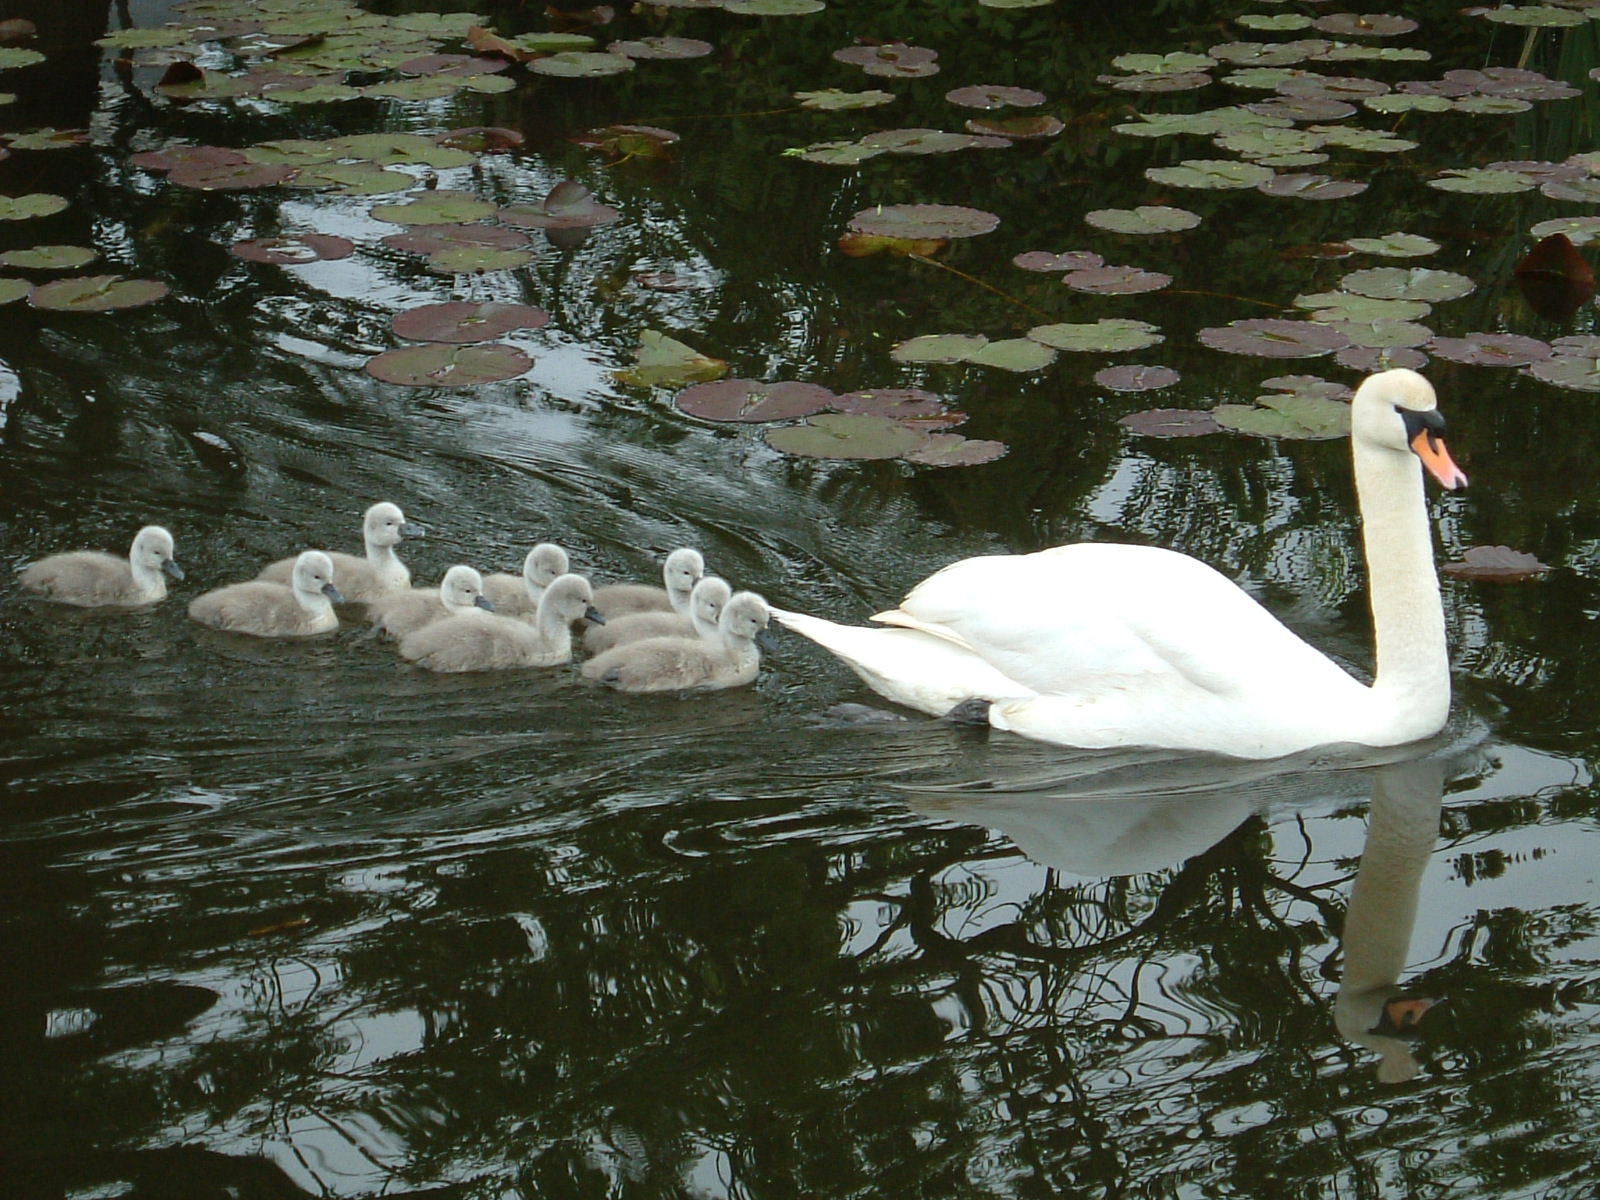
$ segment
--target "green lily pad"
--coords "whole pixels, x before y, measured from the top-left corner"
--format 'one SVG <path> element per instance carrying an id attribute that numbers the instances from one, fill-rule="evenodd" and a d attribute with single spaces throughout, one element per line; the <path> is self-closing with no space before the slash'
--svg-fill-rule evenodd
<path id="1" fill-rule="evenodd" d="M 46 56 L 39 52 L 23 48 L 13 47 L 0 47 L 0 71 L 18 69 L 34 65 L 46 61 Z"/>
<path id="2" fill-rule="evenodd" d="M 1226 326 L 1201 329 L 1197 337 L 1206 346 L 1229 353 L 1276 358 L 1309 357 L 1329 354 L 1350 344 L 1347 336 L 1326 324 L 1277 318 L 1236 320 Z"/>
<path id="3" fill-rule="evenodd" d="M 762 16 L 801 16 L 823 11 L 826 6 L 823 0 L 722 0 L 721 6 L 727 11 L 743 15 Z"/>
<path id="4" fill-rule="evenodd" d="M 1384 95 L 1369 97 L 1361 101 L 1363 107 L 1380 114 L 1393 115 L 1411 111 L 1426 112 L 1450 111 L 1453 106 L 1448 97 L 1426 94 L 1389 93 Z"/>
<path id="5" fill-rule="evenodd" d="M 305 105 L 342 102 L 362 98 L 362 89 L 342 84 L 323 83 L 304 88 L 274 88 L 262 93 L 263 99 L 291 105 Z"/>
<path id="6" fill-rule="evenodd" d="M 99 256 L 92 248 L 69 245 L 47 245 L 9 251 L 0 254 L 0 265 L 27 270 L 68 270 L 84 266 Z"/>
<path id="7" fill-rule="evenodd" d="M 1420 350 L 1405 347 L 1383 348 L 1373 348 L 1350 346 L 1336 353 L 1333 360 L 1341 366 L 1361 374 L 1371 374 L 1395 368 L 1421 370 L 1427 366 L 1430 358 Z"/>
<path id="8" fill-rule="evenodd" d="M 97 312 L 141 306 L 156 302 L 168 294 L 169 287 L 161 281 L 141 279 L 127 279 L 114 275 L 62 279 L 35 287 L 28 299 L 33 307 L 55 311 Z"/>
<path id="9" fill-rule="evenodd" d="M 1592 178 L 1556 179 L 1548 179 L 1540 184 L 1540 191 L 1549 198 L 1563 201 L 1588 204 L 1600 204 L 1600 179 Z"/>
<path id="10" fill-rule="evenodd" d="M 1233 71 L 1221 78 L 1223 82 L 1237 87 L 1273 91 L 1285 80 L 1303 73 L 1296 68 L 1284 67 L 1250 67 Z"/>
<path id="11" fill-rule="evenodd" d="M 1141 74 L 1168 72 L 1181 73 L 1210 70 L 1218 61 L 1207 55 L 1179 51 L 1164 54 L 1142 53 L 1128 53 L 1112 58 L 1111 66 L 1118 71 Z"/>
<path id="12" fill-rule="evenodd" d="M 530 250 L 496 248 L 479 245 L 457 245 L 431 253 L 426 262 L 427 270 L 437 274 L 465 274 L 516 269 L 527 265 L 533 261 L 534 256 Z"/>
<path id="13" fill-rule="evenodd" d="M 1166 93 L 1193 90 L 1210 85 L 1213 81 L 1211 76 L 1203 72 L 1187 72 L 1183 73 L 1154 73 L 1123 76 L 1109 75 L 1097 76 L 1097 82 L 1107 83 L 1118 90 L 1143 93 Z"/>
<path id="14" fill-rule="evenodd" d="M 567 32 L 535 32 L 520 35 L 512 41 L 512 46 L 526 54 L 552 54 L 588 51 L 595 45 L 595 39 L 587 35 Z"/>
<path id="15" fill-rule="evenodd" d="M 1555 351 L 1551 345 L 1538 339 L 1519 335 L 1500 333 L 1474 333 L 1458 338 L 1441 337 L 1433 339 L 1427 346 L 1428 351 L 1436 357 L 1467 364 L 1515 367 L 1530 365 L 1551 358 Z"/>
<path id="16" fill-rule="evenodd" d="M 1529 111 L 1533 105 L 1527 100 L 1515 97 L 1479 95 L 1463 97 L 1452 102 L 1451 110 L 1474 115 L 1501 115 L 1514 114 Z"/>
<path id="17" fill-rule="evenodd" d="M 450 39 L 464 37 L 470 28 L 482 19 L 478 13 L 462 11 L 445 13 L 424 12 L 405 14 L 391 18 L 392 25 L 399 29 L 415 31 L 442 39 Z"/>
<path id="18" fill-rule="evenodd" d="M 917 449 L 927 441 L 929 435 L 886 417 L 837 413 L 820 413 L 799 424 L 767 430 L 763 438 L 774 449 L 783 453 L 807 457 L 856 460 L 897 458 Z"/>
<path id="19" fill-rule="evenodd" d="M 18 196 L 0 196 L 0 221 L 13 221 L 44 217 L 66 210 L 69 202 L 62 196 L 46 193 L 30 193 Z"/>
<path id="20" fill-rule="evenodd" d="M 598 202 L 585 186 L 570 180 L 564 180 L 557 183 L 538 206 L 514 206 L 498 209 L 497 218 L 504 223 L 524 228 L 565 229 L 591 227 L 614 222 L 620 216 L 616 209 Z"/>
<path id="21" fill-rule="evenodd" d="M 419 134 L 397 133 L 370 133 L 344 136 L 331 139 L 325 144 L 340 157 L 362 159 L 385 166 L 406 165 L 421 165 L 439 169 L 468 166 L 476 161 L 476 156 L 469 152 L 438 144 L 432 137 Z"/>
<path id="22" fill-rule="evenodd" d="M 721 379 L 696 384 L 679 393 L 675 400 L 676 407 L 688 414 L 705 420 L 749 423 L 791 419 L 819 413 L 830 407 L 835 394 L 820 385 L 790 381 L 770 383 L 747 379 Z"/>
<path id="23" fill-rule="evenodd" d="M 1303 153 L 1261 156 L 1251 160 L 1260 165 L 1276 169 L 1295 170 L 1300 168 L 1319 165 L 1328 161 L 1330 156 L 1319 152 L 1305 152 Z"/>
<path id="24" fill-rule="evenodd" d="M 1136 364 L 1126 364 L 1102 369 L 1093 376 L 1093 381 L 1099 386 L 1115 392 L 1138 392 L 1161 389 L 1177 383 L 1181 377 L 1177 371 L 1164 366 L 1152 366 Z"/>
<path id="25" fill-rule="evenodd" d="M 1332 43 L 1324 39 L 1300 39 L 1280 43 L 1246 42 L 1234 42 L 1209 47 L 1207 54 L 1217 60 L 1242 65 L 1263 67 L 1292 65 L 1332 49 Z"/>
<path id="26" fill-rule="evenodd" d="M 1532 190 L 1536 184 L 1531 178 L 1518 172 L 1480 168 L 1446 169 L 1436 178 L 1426 181 L 1429 186 L 1443 191 L 1477 194 L 1506 194 Z"/>
<path id="27" fill-rule="evenodd" d="M 721 378 L 729 370 L 727 362 L 701 354 L 685 344 L 655 330 L 645 328 L 640 335 L 640 346 L 635 352 L 636 365 L 612 373 L 617 382 L 633 387 L 673 386 Z"/>
<path id="28" fill-rule="evenodd" d="M 1339 37 L 1391 37 L 1414 31 L 1418 28 L 1418 22 L 1406 17 L 1387 14 L 1361 14 L 1344 12 L 1329 14 L 1316 18 L 1313 22 L 1313 27 L 1320 31 Z"/>
<path id="29" fill-rule="evenodd" d="M 529 70 L 540 75 L 568 78 L 594 78 L 624 73 L 635 69 L 635 61 L 625 55 L 602 52 L 568 51 L 535 59 L 529 63 Z"/>
<path id="30" fill-rule="evenodd" d="M 363 95 L 375 99 L 388 99 L 417 102 L 445 99 L 462 90 L 463 81 L 456 77 L 427 76 L 386 81 L 364 86 L 360 90 Z"/>
<path id="31" fill-rule="evenodd" d="M 422 225 L 463 224 L 491 216 L 495 211 L 495 205 L 468 193 L 458 191 L 436 190 L 425 194 L 420 198 L 404 205 L 377 205 L 371 211 L 371 216 L 377 220 L 395 224 Z"/>
<path id="32" fill-rule="evenodd" d="M 1386 153 L 1402 153 L 1416 148 L 1420 143 L 1397 137 L 1390 133 L 1347 126 L 1330 126 L 1312 125 L 1308 131 L 1318 136 L 1327 145 L 1363 152 Z"/>
<path id="33" fill-rule="evenodd" d="M 1508 6 L 1474 9 L 1474 14 L 1493 22 L 1529 28 L 1546 28 L 1571 27 L 1587 24 L 1589 17 L 1585 12 L 1545 5 L 1523 6 Z"/>
<path id="34" fill-rule="evenodd" d="M 1270 169 L 1253 164 L 1229 160 L 1186 160 L 1172 167 L 1147 168 L 1143 174 L 1152 181 L 1170 186 L 1200 189 L 1238 189 L 1254 187 L 1272 178 L 1274 173 Z"/>
<path id="35" fill-rule="evenodd" d="M 1356 251 L 1387 257 L 1403 258 L 1431 255 L 1441 249 L 1440 244 L 1422 236 L 1407 233 L 1395 232 L 1380 238 L 1346 238 L 1346 244 Z M 1600 226 L 1599 218 L 1596 226 Z"/>
<path id="36" fill-rule="evenodd" d="M 882 149 L 888 152 L 909 155 L 926 155 L 955 152 L 973 147 L 977 141 L 973 135 L 929 128 L 907 128 L 870 133 L 860 138 L 862 145 Z"/>
<path id="37" fill-rule="evenodd" d="M 1283 14 L 1273 15 L 1249 13 L 1240 15 L 1234 18 L 1236 24 L 1254 30 L 1276 32 L 1293 31 L 1311 27 L 1312 17 L 1296 14 Z"/>
<path id="38" fill-rule="evenodd" d="M 1284 118 L 1294 122 L 1307 121 L 1337 121 L 1354 114 L 1357 110 L 1354 105 L 1336 99 L 1321 97 L 1296 97 L 1281 96 L 1271 99 L 1252 103 L 1246 107 L 1258 114 Z"/>
<path id="39" fill-rule="evenodd" d="M 233 244 L 229 250 L 237 257 L 251 261 L 285 265 L 290 265 L 322 260 L 334 260 L 346 258 L 354 252 L 354 243 L 342 237 L 318 234 L 302 234 L 243 240 Z"/>
<path id="40" fill-rule="evenodd" d="M 1053 363 L 1057 351 L 1034 340 L 1026 338 L 1012 338 L 990 342 L 968 356 L 967 361 L 977 366 L 989 366 L 1018 373 L 1025 373 L 1040 370 Z"/>
<path id="41" fill-rule="evenodd" d="M 407 346 L 383 352 L 370 359 L 365 366 L 367 373 L 382 381 L 406 386 L 429 387 L 466 387 L 513 378 L 526 372 L 532 366 L 532 359 L 519 348 L 501 343 L 466 345 L 429 343 L 423 345 Z"/>
<path id="42" fill-rule="evenodd" d="M 1309 319 L 1322 322 L 1394 320 L 1409 321 L 1422 319 L 1432 311 L 1432 304 L 1419 300 L 1380 299 L 1343 292 L 1326 292 L 1296 296 L 1295 303 L 1298 307 L 1315 310 Z"/>
<path id="43" fill-rule="evenodd" d="M 549 315 L 544 309 L 529 305 L 494 302 L 447 302 L 419 306 L 397 312 L 391 319 L 391 327 L 396 336 L 412 340 L 456 344 L 487 342 L 516 329 L 536 329 L 548 323 Z"/>
<path id="44" fill-rule="evenodd" d="M 1020 107 L 1034 107 L 1044 102 L 1046 97 L 1043 93 L 1025 88 L 1003 85 L 970 85 L 948 91 L 945 96 L 947 102 L 963 107 L 990 110 L 996 110 L 1011 106 Z"/>
<path id="45" fill-rule="evenodd" d="M 794 96 L 804 108 L 828 111 L 839 111 L 861 109 L 879 106 L 893 101 L 896 97 L 891 93 L 879 90 L 845 91 L 838 89 L 826 89 L 821 91 L 809 91 L 795 92 Z"/>
<path id="46" fill-rule="evenodd" d="M 11 150 L 50 150 L 71 148 L 83 145 L 89 140 L 88 130 L 61 130 L 50 127 L 44 127 L 22 132 L 3 135 L 4 142 Z"/>
<path id="47" fill-rule="evenodd" d="M 784 151 L 785 156 L 826 165 L 852 166 L 888 152 L 880 147 L 868 146 L 856 141 L 830 141 L 803 147 L 791 148 Z"/>
<path id="48" fill-rule="evenodd" d="M 1564 217 L 1543 221 L 1531 227 L 1530 232 L 1535 238 L 1542 239 L 1557 233 L 1563 233 L 1575 246 L 1587 244 L 1600 237 L 1600 217 Z"/>
<path id="49" fill-rule="evenodd" d="M 981 210 L 960 206 L 928 204 L 907 204 L 869 208 L 856 213 L 848 224 L 854 231 L 882 236 L 915 239 L 972 237 L 990 232 L 1000 224 L 998 216 Z"/>
<path id="50" fill-rule="evenodd" d="M 1093 323 L 1061 323 L 1040 325 L 1028 330 L 1026 337 L 1057 349 L 1074 352 L 1115 352 L 1141 349 L 1163 342 L 1157 326 L 1139 320 L 1124 318 L 1102 318 Z"/>
<path id="51" fill-rule="evenodd" d="M 524 144 L 526 138 L 519 132 L 508 128 L 488 126 L 458 127 L 433 136 L 433 140 L 440 145 L 468 151 L 477 154 L 508 152 Z"/>
<path id="52" fill-rule="evenodd" d="M 10 303 L 27 297 L 34 286 L 26 280 L 11 278 L 0 278 L 0 305 Z"/>
<path id="53" fill-rule="evenodd" d="M 1412 322 L 1382 319 L 1370 322 L 1358 322 L 1346 321 L 1326 322 L 1328 327 L 1343 332 L 1354 346 L 1372 348 L 1416 347 L 1427 343 L 1433 336 L 1433 331 L 1428 327 Z"/>
<path id="54" fill-rule="evenodd" d="M 890 348 L 890 357 L 897 362 L 951 364 L 966 361 L 988 344 L 989 339 L 982 334 L 942 334 L 919 336 L 897 344 Z"/>
<path id="55" fill-rule="evenodd" d="M 1213 140 L 1218 148 L 1250 158 L 1258 158 L 1314 151 L 1327 140 L 1319 134 L 1300 129 L 1271 126 L 1259 126 L 1222 133 Z"/>
<path id="56" fill-rule="evenodd" d="M 1304 440 L 1332 439 L 1348 435 L 1350 423 L 1349 403 L 1312 396 L 1289 394 L 1262 397 L 1259 406 L 1225 404 L 1214 407 L 1210 412 L 1218 424 L 1234 431 L 1262 437 Z"/>
<path id="57" fill-rule="evenodd" d="M 389 170 L 369 162 L 343 163 L 334 162 L 314 164 L 300 169 L 293 177 L 285 180 L 286 186 L 308 189 L 332 188 L 335 194 L 349 196 L 391 194 L 413 189 L 418 181 L 406 172 Z"/>
<path id="58" fill-rule="evenodd" d="M 169 48 L 188 44 L 193 36 L 189 30 L 181 28 L 130 28 L 116 31 L 96 39 L 94 44 L 110 48 L 128 50 Z"/>
<path id="59" fill-rule="evenodd" d="M 1062 284 L 1074 290 L 1094 294 L 1134 294 L 1160 290 L 1170 285 L 1173 281 L 1171 276 L 1134 267 L 1106 265 L 1099 267 L 1069 272 L 1062 277 Z"/>
<path id="60" fill-rule="evenodd" d="M 970 439 L 958 434 L 944 433 L 929 433 L 921 445 L 900 456 L 905 461 L 925 466 L 950 467 L 978 465 L 996 460 L 1008 453 L 1009 447 L 1003 442 L 990 440 Z"/>
<path id="61" fill-rule="evenodd" d="M 1278 174 L 1258 185 L 1258 190 L 1269 195 L 1321 201 L 1340 199 L 1359 194 L 1369 186 L 1363 181 L 1333 179 L 1327 176 L 1314 174 Z"/>
<path id="62" fill-rule="evenodd" d="M 331 162 L 341 156 L 328 140 L 284 139 L 263 142 L 243 149 L 239 153 L 245 161 L 262 164 L 299 167 Z"/>
<path id="63" fill-rule="evenodd" d="M 1341 286 L 1347 291 L 1372 298 L 1387 299 L 1418 300 L 1433 303 L 1462 297 L 1474 291 L 1477 285 L 1466 276 L 1450 272 L 1427 268 L 1380 267 L 1350 273 L 1341 280 Z"/>

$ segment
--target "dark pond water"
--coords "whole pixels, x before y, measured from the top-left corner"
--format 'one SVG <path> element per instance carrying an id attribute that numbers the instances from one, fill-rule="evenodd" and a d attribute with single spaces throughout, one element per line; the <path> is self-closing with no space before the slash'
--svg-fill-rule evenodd
<path id="1" fill-rule="evenodd" d="M 1344 443 L 1244 437 L 1136 438 L 1117 419 L 1143 409 L 1247 402 L 1285 372 L 1358 379 L 1328 358 L 1269 360 L 1207 350 L 1199 329 L 1268 315 L 1364 266 L 1426 266 L 1468 275 L 1477 289 L 1424 317 L 1436 333 L 1592 334 L 1593 305 L 1559 321 L 1535 315 L 1511 278 L 1535 222 L 1592 211 L 1533 192 L 1478 195 L 1427 188 L 1436 171 L 1594 149 L 1593 26 L 1530 35 L 1435 4 L 1410 5 L 1433 61 L 1298 65 L 1389 82 L 1523 61 L 1584 91 L 1521 113 L 1359 113 L 1346 122 L 1420 142 L 1403 154 L 1336 149 L 1324 172 L 1372 186 L 1335 202 L 1158 186 L 1144 169 L 1227 155 L 1198 137 L 1134 138 L 1112 131 L 1136 112 L 1188 112 L 1265 96 L 1219 83 L 1195 93 L 1123 93 L 1094 82 L 1115 55 L 1307 36 L 1237 27 L 1231 5 L 1038 7 L 840 3 L 809 17 L 623 12 L 600 41 L 667 32 L 711 41 L 712 55 L 598 80 L 524 77 L 511 92 L 433 100 L 171 105 L 151 91 L 161 72 L 91 44 L 106 29 L 178 19 L 171 7 L 22 4 L 49 63 L 0 74 L 0 130 L 88 129 L 88 143 L 0 162 L 0 193 L 64 195 L 63 213 L 0 225 L 0 246 L 93 245 L 116 272 L 170 284 L 159 304 L 100 315 L 0 308 L 0 561 L 14 567 L 59 548 L 121 545 L 147 520 L 171 526 L 190 577 L 165 604 L 129 615 L 82 614 L 1 597 L 4 1133 L 7 1196 L 1371 1196 L 1596 1196 L 1599 755 L 1600 429 L 1592 397 L 1504 368 L 1431 364 L 1471 490 L 1432 500 L 1443 555 L 1505 543 L 1553 567 L 1536 582 L 1444 584 L 1458 694 L 1450 729 L 1434 745 L 1259 765 L 1058 751 L 924 721 L 853 727 L 817 715 L 870 694 L 814 646 L 786 637 L 753 688 L 697 698 L 618 698 L 564 670 L 454 679 L 409 671 L 354 623 L 309 645 L 210 637 L 184 615 L 188 597 L 307 544 L 353 549 L 361 510 L 387 498 L 430 531 L 405 551 L 420 579 L 458 561 L 512 570 L 533 541 L 554 538 L 596 579 L 643 577 L 671 546 L 698 545 L 715 571 L 786 606 L 858 621 L 949 560 L 1091 537 L 1171 545 L 1219 566 L 1330 653 L 1366 665 L 1368 620 Z M 482 124 L 520 129 L 525 149 L 439 172 L 442 186 L 524 203 L 573 178 L 622 214 L 574 250 L 545 246 L 520 270 L 443 277 L 383 245 L 370 198 L 291 190 L 187 191 L 127 162 L 143 149 Z M 1008 456 L 950 469 L 782 457 L 750 426 L 708 424 L 613 380 L 648 327 L 668 332 L 747 377 L 937 390 Z M 526 377 L 457 391 L 382 384 L 362 371 L 401 307 L 452 298 L 540 304 L 550 325 L 510 336 L 537 360 Z M 822 166 L 782 151 L 894 127 L 961 128 L 945 91 L 975 83 L 1037 87 L 1066 131 L 1013 147 Z M 889 346 L 926 332 L 1015 337 L 1036 323 L 1145 319 L 1167 339 L 1143 353 L 1068 353 L 1035 372 L 894 362 Z M 922 262 L 831 249 L 853 212 L 915 201 L 993 211 L 1001 226 Z M 1015 253 L 1073 248 L 1174 276 L 1164 292 L 1088 296 L 1010 265 Z M 237 260 L 229 243 L 286 231 L 343 234 L 359 244 L 351 258 L 284 268 Z M 873 81 L 828 56 L 858 36 L 937 48 L 939 76 Z M 566 139 L 617 120 L 678 131 L 672 159 L 615 162 Z M 1156 202 L 1202 214 L 1193 232 L 1140 239 L 1088 228 L 1085 211 Z M 1399 231 L 1439 242 L 1429 259 L 1298 257 L 1291 248 Z M 895 104 L 854 114 L 794 111 L 793 91 L 884 86 Z M 1123 361 L 1173 366 L 1182 382 L 1147 395 L 1112 392 L 1091 376 Z M 484 11 L 507 34 L 548 28 L 532 7 Z M 690 290 L 648 290 L 633 275 L 670 269 Z"/>

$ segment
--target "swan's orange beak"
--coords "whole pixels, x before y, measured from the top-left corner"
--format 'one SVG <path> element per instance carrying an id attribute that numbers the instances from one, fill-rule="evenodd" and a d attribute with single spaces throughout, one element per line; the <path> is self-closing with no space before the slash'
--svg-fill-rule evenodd
<path id="1" fill-rule="evenodd" d="M 1466 486 L 1468 478 L 1453 461 L 1442 439 L 1434 430 L 1423 428 L 1410 440 L 1410 446 L 1428 470 L 1445 489 L 1450 490 Z"/>

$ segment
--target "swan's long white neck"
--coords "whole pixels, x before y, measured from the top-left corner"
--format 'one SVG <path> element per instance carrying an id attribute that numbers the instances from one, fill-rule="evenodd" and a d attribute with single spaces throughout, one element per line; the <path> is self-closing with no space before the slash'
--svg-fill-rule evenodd
<path id="1" fill-rule="evenodd" d="M 161 599 L 165 597 L 167 590 L 166 581 L 160 566 L 151 566 L 139 552 L 140 548 L 136 546 L 130 551 L 129 562 L 133 585 L 141 595 Z"/>
<path id="2" fill-rule="evenodd" d="M 313 617 L 320 618 L 333 614 L 333 605 L 329 597 L 320 590 L 309 590 L 295 587 L 291 589 L 296 600 L 302 609 Z"/>
<path id="3" fill-rule="evenodd" d="M 550 587 L 546 587 L 538 603 L 535 620 L 536 631 L 547 649 L 557 653 L 570 653 L 572 638 L 570 622 L 563 612 L 557 597 L 552 597 Z"/>
<path id="4" fill-rule="evenodd" d="M 1420 462 L 1413 454 L 1396 452 L 1352 438 L 1354 470 L 1361 517 L 1375 639 L 1374 719 L 1388 723 L 1383 743 L 1400 744 L 1438 731 L 1447 718 L 1451 691 L 1443 612 Z"/>

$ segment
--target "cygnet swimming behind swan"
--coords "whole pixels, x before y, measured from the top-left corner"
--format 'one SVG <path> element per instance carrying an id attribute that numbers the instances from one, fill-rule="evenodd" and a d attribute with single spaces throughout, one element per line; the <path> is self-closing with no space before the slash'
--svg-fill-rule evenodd
<path id="1" fill-rule="evenodd" d="M 720 637 L 718 624 L 722 610 L 733 593 L 726 581 L 716 576 L 705 576 L 692 589 L 688 614 L 649 612 L 630 613 L 611 620 L 609 616 L 605 625 L 587 628 L 583 636 L 584 650 L 592 656 L 601 654 L 617 646 L 651 638 L 668 637 L 699 637 L 716 641 Z"/>
<path id="2" fill-rule="evenodd" d="M 704 575 L 704 561 L 700 552 L 691 548 L 678 548 L 666 557 L 663 568 L 664 588 L 640 584 L 620 584 L 603 586 L 595 590 L 594 604 L 609 620 L 632 613 L 652 611 L 688 613 L 690 595 L 694 586 Z"/>
<path id="3" fill-rule="evenodd" d="M 368 612 L 378 632 L 391 638 L 399 639 L 445 617 L 478 608 L 493 612 L 497 609 L 484 595 L 484 581 L 478 572 L 469 566 L 457 565 L 448 569 L 438 588 L 415 588 L 378 597 L 369 604 Z"/>
<path id="4" fill-rule="evenodd" d="M 136 607 L 161 601 L 167 593 L 166 576 L 180 581 L 185 574 L 174 558 L 174 538 L 165 528 L 153 525 L 142 528 L 136 535 L 126 558 L 96 551 L 69 552 L 46 557 L 21 569 L 19 577 L 21 587 L 52 601 L 82 607 Z"/>
<path id="5" fill-rule="evenodd" d="M 338 618 L 332 606 L 345 600 L 333 582 L 335 568 L 329 554 L 311 549 L 295 558 L 289 585 L 259 579 L 218 588 L 198 596 L 188 607 L 191 618 L 215 629 L 261 637 L 304 637 L 328 632 L 338 627 Z"/>
<path id="6" fill-rule="evenodd" d="M 735 593 L 724 607 L 719 622 L 719 639 L 714 641 L 697 637 L 654 638 L 622 645 L 585 662 L 582 674 L 627 692 L 650 692 L 714 690 L 746 685 L 756 680 L 760 662 L 759 642 L 770 642 L 768 606 L 762 597 L 752 591 Z"/>
<path id="7" fill-rule="evenodd" d="M 409 588 L 411 580 L 410 573 L 393 548 L 404 539 L 420 537 L 425 533 L 422 527 L 406 520 L 401 509 L 392 503 L 380 502 L 367 509 L 363 517 L 364 557 L 335 552 L 329 552 L 346 603 L 365 603 L 381 595 Z M 266 581 L 289 584 L 296 559 L 291 557 L 274 562 L 263 568 L 256 578 Z"/>
<path id="8" fill-rule="evenodd" d="M 605 620 L 592 604 L 592 590 L 586 577 L 568 573 L 550 583 L 540 600 L 536 625 L 472 608 L 435 622 L 403 638 L 398 649 L 402 657 L 432 671 L 453 673 L 553 666 L 570 661 L 572 649 L 571 622 L 585 618 L 602 624 Z"/>
<path id="9" fill-rule="evenodd" d="M 540 543 L 532 548 L 525 558 L 521 575 L 494 573 L 483 578 L 483 590 L 497 613 L 531 622 L 536 619 L 538 603 L 545 589 L 559 576 L 569 572 L 569 559 L 565 549 L 553 543 Z"/>

